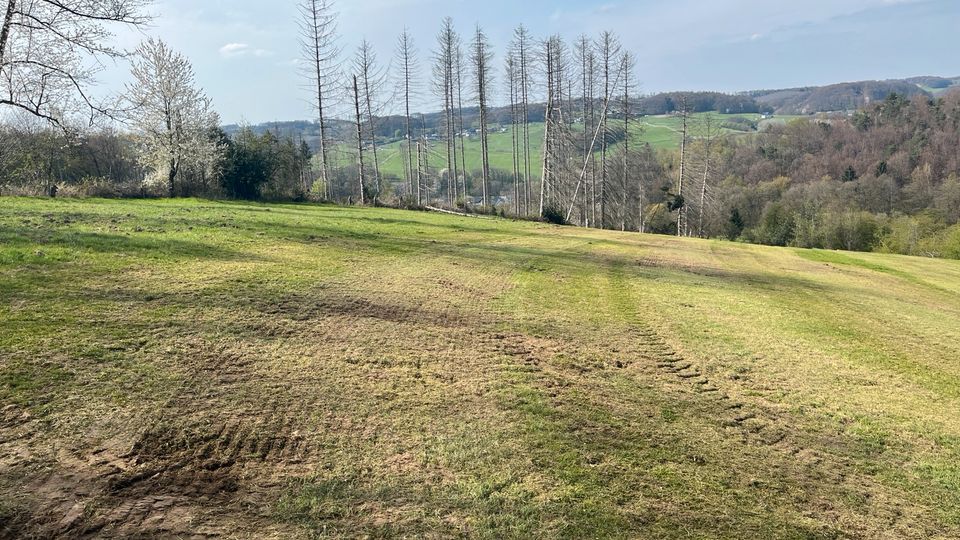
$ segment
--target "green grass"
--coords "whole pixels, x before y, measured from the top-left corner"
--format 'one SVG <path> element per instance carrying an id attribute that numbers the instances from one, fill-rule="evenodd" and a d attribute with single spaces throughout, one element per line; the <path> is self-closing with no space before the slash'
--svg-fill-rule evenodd
<path id="1" fill-rule="evenodd" d="M 960 529 L 960 263 L 889 255 L 797 250 L 377 209 L 223 202 L 0 199 L 0 480 L 2 536 L 188 536 L 197 532 L 235 537 L 738 538 L 952 538 Z"/>

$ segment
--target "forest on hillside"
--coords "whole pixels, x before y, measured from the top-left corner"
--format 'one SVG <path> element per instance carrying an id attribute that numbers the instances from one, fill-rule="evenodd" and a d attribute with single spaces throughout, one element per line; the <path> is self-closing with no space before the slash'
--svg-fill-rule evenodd
<path id="1" fill-rule="evenodd" d="M 910 100 L 897 93 L 848 117 L 802 120 L 771 128 L 752 137 L 725 140 L 717 146 L 717 165 L 721 178 L 714 189 L 715 203 L 711 206 L 712 226 L 704 232 L 710 236 L 722 235 L 766 244 L 868 251 L 873 250 L 925 256 L 960 258 L 960 116 L 960 94 L 953 93 L 939 100 L 919 95 Z"/>

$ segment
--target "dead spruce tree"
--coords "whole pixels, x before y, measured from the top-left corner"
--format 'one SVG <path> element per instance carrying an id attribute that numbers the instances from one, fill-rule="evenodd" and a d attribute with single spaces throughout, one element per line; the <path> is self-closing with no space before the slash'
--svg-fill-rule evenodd
<path id="1" fill-rule="evenodd" d="M 367 134 L 367 141 L 371 148 L 373 172 L 374 205 L 378 204 L 383 187 L 377 145 L 377 128 L 376 119 L 381 112 L 381 105 L 379 101 L 379 95 L 386 79 L 385 71 L 379 67 L 375 52 L 369 42 L 364 39 L 358 49 L 354 61 L 354 71 L 359 78 L 361 98 L 361 103 L 364 110 L 364 117 Z"/>
<path id="2" fill-rule="evenodd" d="M 577 201 L 586 178 L 589 166 L 595 152 L 598 146 L 598 141 L 604 136 L 603 132 L 609 116 L 612 103 L 612 100 L 603 100 L 599 113 L 599 117 L 593 122 L 596 126 L 588 151 L 589 158 L 583 162 L 578 174 L 578 178 L 566 216 L 566 220 L 569 222 L 573 213 Z M 622 76 L 622 62 L 616 71 L 612 84 L 614 88 L 618 87 Z"/>
<path id="3" fill-rule="evenodd" d="M 128 86 L 126 99 L 130 106 L 130 123 L 136 130 L 142 164 L 153 172 L 156 180 L 165 181 L 169 197 L 177 196 L 177 180 L 181 172 L 189 169 L 210 171 L 218 160 L 219 150 L 210 135 L 219 125 L 219 118 L 212 108 L 211 101 L 196 85 L 193 69 L 186 57 L 172 50 L 163 41 L 150 39 L 139 47 L 135 53 L 132 70 L 134 82 Z"/>
<path id="4" fill-rule="evenodd" d="M 614 72 L 617 68 L 621 47 L 618 38 L 612 33 L 608 31 L 602 33 L 596 44 L 600 65 L 602 81 L 602 98 L 605 109 L 609 110 L 609 104 L 613 98 L 612 93 L 615 89 L 614 78 Z M 600 158 L 600 173 L 598 201 L 600 209 L 599 226 L 604 227 L 608 226 L 607 217 L 607 191 L 610 169 L 610 164 L 608 159 L 610 134 L 608 126 L 608 114 L 601 119 Z"/>
<path id="5" fill-rule="evenodd" d="M 455 73 L 457 51 L 459 46 L 459 37 L 454 28 L 452 19 L 448 17 L 443 20 L 443 26 L 437 38 L 438 47 L 434 54 L 434 62 L 433 71 L 435 92 L 443 99 L 443 130 L 446 147 L 447 178 L 446 187 L 446 197 L 448 205 L 453 206 L 457 200 L 457 182 L 458 170 L 457 147 L 455 137 L 456 128 L 455 107 L 456 102 L 455 95 L 456 80 Z"/>
<path id="6" fill-rule="evenodd" d="M 509 50 L 506 57 L 505 68 L 505 78 L 506 88 L 509 96 L 510 118 L 512 173 L 514 205 L 514 215 L 520 215 L 520 166 L 518 96 L 519 91 L 517 63 L 514 50 Z"/>
<path id="7" fill-rule="evenodd" d="M 109 60 L 123 57 L 127 54 L 109 44 L 113 36 L 111 29 L 116 26 L 145 26 L 150 18 L 142 12 L 150 0 L 7 0 L 0 27 L 0 106 L 23 111 L 66 130 L 74 119 L 84 116 L 89 125 L 101 116 L 116 117 L 120 111 L 110 104 L 97 100 L 90 94 L 89 89 L 99 68 Z"/>
<path id="8" fill-rule="evenodd" d="M 584 218 L 582 223 L 586 226 L 596 226 L 597 220 L 596 161 L 590 146 L 592 136 L 595 131 L 595 105 L 596 79 L 594 70 L 596 57 L 592 41 L 585 35 L 581 35 L 577 40 L 575 48 L 575 55 L 580 68 L 581 100 L 580 114 L 583 126 L 582 141 L 582 159 L 590 164 L 585 176 L 585 193 L 582 205 Z"/>
<path id="9" fill-rule="evenodd" d="M 634 189 L 634 185 L 631 181 L 630 139 L 631 135 L 630 130 L 631 112 L 630 95 L 633 88 L 632 75 L 635 65 L 635 61 L 630 51 L 622 53 L 620 71 L 622 79 L 623 91 L 622 108 L 624 135 L 622 150 L 622 167 L 621 196 L 619 212 L 620 220 L 620 231 L 626 231 L 630 206 L 628 202 Z M 642 198 L 642 186 L 639 193 L 638 198 Z"/>
<path id="10" fill-rule="evenodd" d="M 460 173 L 460 192 L 465 199 L 469 196 L 467 181 L 468 172 L 466 162 L 465 137 L 465 131 L 463 109 L 463 88 L 464 66 L 464 55 L 462 45 L 458 39 L 456 46 L 454 61 L 454 75 L 456 91 L 456 107 L 457 111 L 455 121 L 455 125 L 456 137 L 459 141 L 460 151 L 460 165 L 459 169 Z"/>
<path id="11" fill-rule="evenodd" d="M 337 42 L 337 23 L 332 0 L 302 0 L 299 6 L 300 15 L 301 71 L 307 82 L 312 95 L 312 104 L 318 116 L 320 172 L 325 198 L 334 198 L 331 187 L 330 135 L 327 123 L 332 105 L 334 88 L 337 83 L 338 60 L 340 52 Z"/>
<path id="12" fill-rule="evenodd" d="M 697 237 L 704 238 L 704 225 L 705 215 L 711 193 L 710 187 L 712 176 L 714 172 L 714 148 L 719 132 L 719 128 L 714 120 L 713 115 L 708 113 L 703 117 L 702 126 L 702 136 L 700 142 L 702 169 L 701 187 L 697 209 L 698 216 L 697 231 Z"/>
<path id="13" fill-rule="evenodd" d="M 361 113 L 361 96 L 357 76 L 353 74 L 352 79 L 353 84 L 352 86 L 355 117 L 355 125 L 357 150 L 359 204 L 365 204 L 365 185 L 364 181 L 365 175 L 364 150 L 363 139 L 363 125 Z"/>
<path id="14" fill-rule="evenodd" d="M 417 90 L 417 79 L 419 72 L 419 67 L 416 50 L 413 39 L 408 30 L 405 28 L 398 40 L 396 52 L 396 61 L 399 66 L 398 90 L 403 99 L 404 109 L 405 146 L 404 151 L 406 180 L 412 199 L 418 207 L 421 203 L 420 196 L 419 176 L 415 170 L 413 147 L 414 143 L 411 113 L 411 104 Z"/>
<path id="15" fill-rule="evenodd" d="M 543 51 L 542 64 L 547 97 L 546 102 L 544 127 L 543 162 L 541 180 L 541 216 L 546 218 L 545 211 L 560 212 L 573 197 L 577 166 L 576 138 L 572 128 L 574 117 L 571 108 L 573 101 L 570 95 L 570 53 L 560 36 L 554 36 L 543 42 Z"/>
<path id="16" fill-rule="evenodd" d="M 531 183 L 533 162 L 530 150 L 530 105 L 529 98 L 533 82 L 532 76 L 533 58 L 533 51 L 532 40 L 527 29 L 521 24 L 514 32 L 514 36 L 510 46 L 511 52 L 515 56 L 518 90 L 517 97 L 518 118 L 520 125 L 520 137 L 519 146 L 522 151 L 521 169 L 522 185 L 522 214 L 530 216 L 531 208 Z"/>
<path id="17" fill-rule="evenodd" d="M 556 59 L 554 52 L 555 39 L 551 38 L 544 42 L 544 60 L 545 68 L 544 73 L 546 88 L 546 99 L 544 119 L 544 134 L 542 146 L 542 160 L 538 215 L 542 220 L 545 216 L 548 194 L 548 187 L 553 180 L 552 176 L 553 154 L 552 156 L 554 130 L 555 92 L 555 72 L 554 63 Z"/>
<path id="18" fill-rule="evenodd" d="M 492 49 L 486 36 L 481 27 L 477 25 L 475 33 L 471 55 L 471 59 L 476 86 L 476 96 L 479 109 L 479 130 L 481 145 L 481 175 L 483 206 L 487 208 L 490 204 L 490 168 L 488 126 L 489 120 L 487 107 L 491 89 L 493 56 Z"/>

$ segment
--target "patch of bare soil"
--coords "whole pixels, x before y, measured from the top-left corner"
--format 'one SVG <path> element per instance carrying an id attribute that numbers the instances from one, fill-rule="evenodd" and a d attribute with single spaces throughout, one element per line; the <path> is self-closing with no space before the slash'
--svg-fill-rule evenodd
<path id="1" fill-rule="evenodd" d="M 343 356 L 340 363 L 369 349 L 365 342 L 372 334 L 420 353 L 442 349 L 437 343 L 473 336 L 465 315 L 441 302 L 417 303 L 384 297 L 367 299 L 344 288 L 336 291 L 322 289 L 284 297 L 279 302 L 256 305 L 255 315 L 222 322 L 250 336 L 211 342 L 197 335 L 154 334 L 154 340 L 164 343 L 161 349 L 150 353 L 181 382 L 161 403 L 142 405 L 135 421 L 118 427 L 105 419 L 111 427 L 109 439 L 94 432 L 82 441 L 57 440 L 48 426 L 34 420 L 25 409 L 9 406 L 0 417 L 0 491 L 19 492 L 15 504 L 0 507 L 0 538 L 127 538 L 298 537 L 305 533 L 291 526 L 278 525 L 273 514 L 277 498 L 290 479 L 308 477 L 318 469 L 318 440 L 359 428 L 350 419 L 333 417 L 323 406 L 336 396 L 320 396 L 313 375 L 294 364 L 286 364 L 288 351 L 306 354 L 323 350 L 323 358 Z M 425 333 L 430 342 L 414 342 L 409 336 Z M 401 470 L 407 465 L 399 458 L 388 466 Z"/>

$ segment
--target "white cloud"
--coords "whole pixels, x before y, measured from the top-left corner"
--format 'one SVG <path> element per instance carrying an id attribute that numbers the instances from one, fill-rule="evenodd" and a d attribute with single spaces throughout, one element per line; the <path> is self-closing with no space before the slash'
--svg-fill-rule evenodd
<path id="1" fill-rule="evenodd" d="M 246 55 L 249 52 L 250 48 L 249 44 L 237 43 L 230 43 L 221 47 L 219 50 L 220 55 L 225 58 L 229 58 Z"/>
<path id="2" fill-rule="evenodd" d="M 264 49 L 254 48 L 248 44 L 242 43 L 228 43 L 220 48 L 219 51 L 221 57 L 229 59 L 250 56 L 261 58 L 272 56 L 272 52 Z"/>

